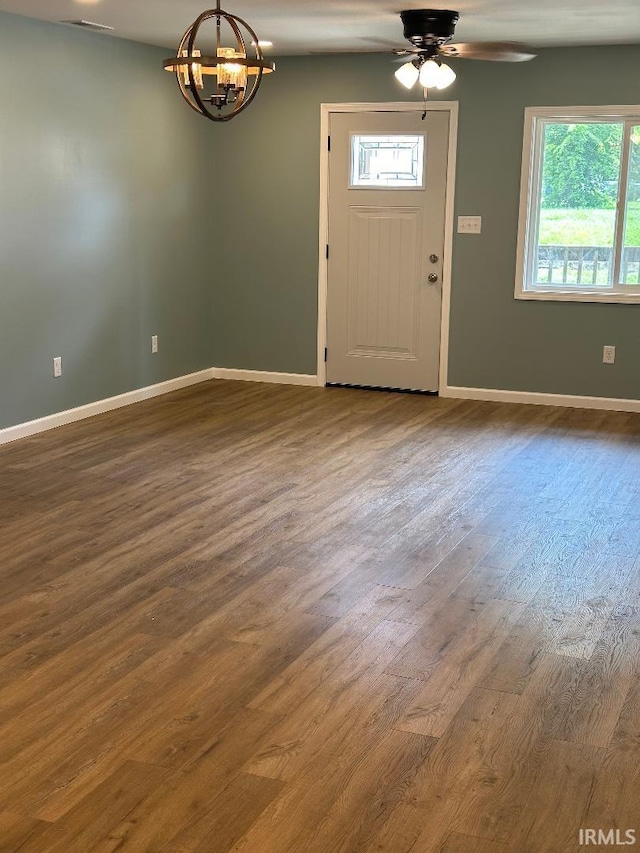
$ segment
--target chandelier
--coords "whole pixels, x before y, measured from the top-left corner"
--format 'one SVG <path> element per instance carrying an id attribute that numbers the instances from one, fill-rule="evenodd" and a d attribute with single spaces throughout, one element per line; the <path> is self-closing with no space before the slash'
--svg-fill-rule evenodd
<path id="1" fill-rule="evenodd" d="M 218 0 L 216 8 L 202 13 L 183 35 L 176 56 L 164 61 L 164 69 L 174 72 L 182 95 L 192 109 L 212 121 L 229 121 L 248 106 L 256 95 L 264 74 L 275 71 L 275 63 L 265 60 L 257 35 L 244 20 L 221 9 Z M 201 29 L 208 21 L 213 21 L 215 33 L 208 37 L 202 36 Z"/>

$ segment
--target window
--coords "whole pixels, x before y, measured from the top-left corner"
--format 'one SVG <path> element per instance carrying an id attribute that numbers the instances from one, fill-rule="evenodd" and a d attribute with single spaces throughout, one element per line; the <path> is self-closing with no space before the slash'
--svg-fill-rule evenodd
<path id="1" fill-rule="evenodd" d="M 355 188 L 411 188 L 422 189 L 424 185 L 424 135 L 397 134 L 393 135 L 375 135 L 353 134 L 351 138 L 351 174 L 350 187 Z"/>
<path id="2" fill-rule="evenodd" d="M 594 301 L 640 301 L 640 107 L 530 108 L 526 110 L 516 288 L 516 298 Z"/>

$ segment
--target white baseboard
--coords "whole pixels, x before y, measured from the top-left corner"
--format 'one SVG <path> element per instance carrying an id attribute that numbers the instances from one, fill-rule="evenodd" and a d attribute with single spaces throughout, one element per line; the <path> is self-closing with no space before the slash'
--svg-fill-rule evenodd
<path id="1" fill-rule="evenodd" d="M 176 378 L 21 424 L 0 430 L 0 445 L 4 444 L 99 414 L 110 411 L 212 379 L 224 379 L 304 386 L 316 386 L 320 383 L 317 375 L 295 374 L 224 368 L 210 368 L 194 373 Z M 442 397 L 501 402 L 595 409 L 628 412 L 640 412 L 640 400 L 593 397 L 450 386 L 446 386 L 439 391 Z"/>
<path id="2" fill-rule="evenodd" d="M 0 446 L 7 443 L 58 427 L 142 401 L 166 394 L 176 390 L 213 379 L 230 379 L 283 384 L 315 386 L 319 383 L 316 376 L 300 374 L 290 374 L 245 370 L 234 370 L 222 368 L 209 368 L 198 372 L 173 379 L 64 411 L 0 430 Z"/>
<path id="3" fill-rule="evenodd" d="M 304 386 L 318 386 L 319 382 L 317 375 L 282 373 L 238 369 L 216 368 L 212 369 L 213 378 L 235 380 Z"/>
<path id="4" fill-rule="evenodd" d="M 128 392 L 44 417 L 0 430 L 0 445 L 99 414 L 158 396 L 214 378 L 211 369 L 201 371 Z"/>
<path id="5" fill-rule="evenodd" d="M 549 393 L 527 392 L 492 389 L 472 388 L 453 386 L 447 386 L 440 391 L 440 396 L 452 398 L 467 399 L 487 401 L 542 405 L 605 410 L 625 412 L 640 412 L 640 400 L 566 395 Z"/>

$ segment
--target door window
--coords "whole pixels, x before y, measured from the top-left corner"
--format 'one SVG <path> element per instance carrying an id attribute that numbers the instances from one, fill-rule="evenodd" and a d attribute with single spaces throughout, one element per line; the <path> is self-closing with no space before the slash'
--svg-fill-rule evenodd
<path id="1" fill-rule="evenodd" d="M 351 134 L 351 155 L 350 188 L 407 188 L 424 189 L 424 135 L 411 135 L 405 134 L 387 135 Z"/>

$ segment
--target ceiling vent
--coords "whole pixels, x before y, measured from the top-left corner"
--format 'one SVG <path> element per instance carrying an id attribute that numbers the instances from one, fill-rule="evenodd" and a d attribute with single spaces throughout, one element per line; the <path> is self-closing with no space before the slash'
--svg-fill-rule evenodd
<path id="1" fill-rule="evenodd" d="M 96 31 L 106 32 L 107 31 L 113 31 L 114 27 L 109 26 L 85 20 L 65 20 L 60 22 L 62 23 Z"/>

